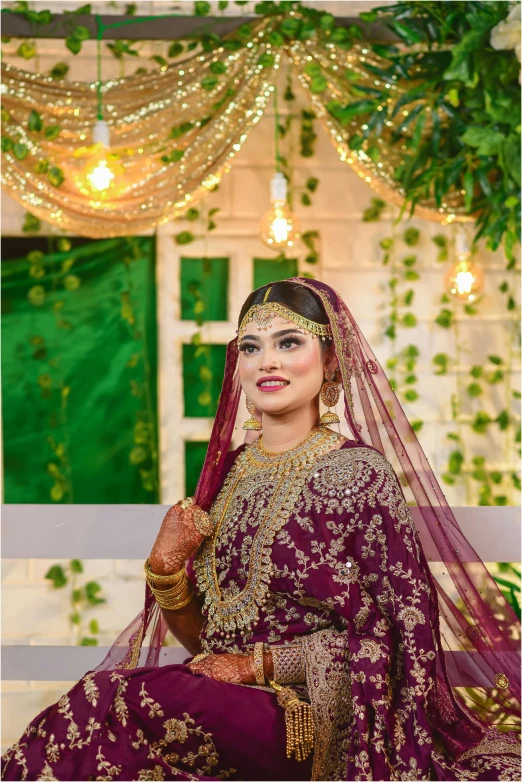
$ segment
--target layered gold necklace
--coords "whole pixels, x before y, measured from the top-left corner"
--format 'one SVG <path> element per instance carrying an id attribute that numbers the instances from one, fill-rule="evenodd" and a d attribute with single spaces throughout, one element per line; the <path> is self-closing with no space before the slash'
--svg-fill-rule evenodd
<path id="1" fill-rule="evenodd" d="M 204 544 L 194 563 L 199 591 L 205 595 L 203 610 L 208 618 L 205 633 L 208 637 L 219 635 L 229 639 L 239 633 L 247 637 L 252 634 L 252 628 L 259 620 L 259 612 L 266 602 L 272 573 L 271 552 L 275 537 L 285 524 L 292 512 L 308 477 L 309 471 L 319 456 L 331 450 L 339 440 L 339 435 L 324 428 L 314 427 L 304 440 L 294 448 L 280 453 L 272 453 L 264 449 L 261 438 L 243 450 L 236 459 L 211 509 L 211 515 L 215 523 L 215 532 Z M 216 564 L 216 543 L 230 503 L 242 478 L 255 476 L 262 473 L 263 479 L 273 483 L 273 491 L 267 507 L 264 511 L 252 543 L 249 559 L 249 567 L 246 585 L 241 592 L 231 597 L 223 597 L 220 589 Z"/>

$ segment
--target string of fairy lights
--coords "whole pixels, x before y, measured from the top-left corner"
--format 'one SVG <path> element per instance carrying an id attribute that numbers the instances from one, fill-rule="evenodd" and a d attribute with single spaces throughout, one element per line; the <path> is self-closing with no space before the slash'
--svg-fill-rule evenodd
<path id="1" fill-rule="evenodd" d="M 126 171 L 119 153 L 111 148 L 110 126 L 104 117 L 102 59 L 102 44 L 104 32 L 108 29 L 160 18 L 169 18 L 180 14 L 170 14 L 122 20 L 105 26 L 100 16 L 96 13 L 97 35 L 96 121 L 92 129 L 92 144 L 72 150 L 72 157 L 86 161 L 73 171 L 74 185 L 81 194 L 89 199 L 89 204 L 100 210 L 109 202 L 114 203 L 127 190 Z M 270 207 L 259 223 L 259 236 L 266 246 L 280 254 L 288 249 L 294 248 L 302 235 L 298 219 L 291 207 L 288 196 L 288 182 L 281 170 L 281 158 L 279 148 L 279 113 L 277 89 L 274 83 L 267 87 L 273 95 L 275 122 L 274 146 L 275 150 L 275 172 L 270 184 Z M 481 268 L 473 262 L 470 244 L 464 228 L 458 224 L 456 236 L 456 261 L 446 273 L 444 283 L 447 293 L 459 301 L 466 303 L 476 302 L 484 290 L 484 278 Z M 357 171 L 376 189 L 376 177 L 368 175 L 368 171 Z M 338 132 L 331 122 L 326 121 L 331 134 Z M 338 150 L 343 160 L 344 150 Z M 337 144 L 342 143 L 337 133 Z"/>

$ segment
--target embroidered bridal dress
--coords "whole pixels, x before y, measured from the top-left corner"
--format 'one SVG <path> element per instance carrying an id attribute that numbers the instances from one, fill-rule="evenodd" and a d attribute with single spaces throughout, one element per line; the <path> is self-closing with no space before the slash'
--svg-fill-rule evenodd
<path id="1" fill-rule="evenodd" d="M 354 439 L 347 439 L 327 428 L 315 427 L 299 446 L 280 454 L 265 452 L 260 439 L 229 451 L 240 391 L 237 375 L 237 340 L 229 343 L 222 395 L 195 501 L 209 512 L 216 528 L 190 563 L 189 574 L 197 589 L 205 620 L 201 636 L 203 651 L 211 654 L 248 652 L 260 641 L 269 649 L 291 646 L 302 661 L 305 682 L 294 687 L 300 698 L 310 703 L 315 727 L 314 751 L 304 760 L 288 757 L 285 714 L 272 687 L 223 683 L 193 672 L 185 665 L 157 665 L 165 628 L 148 588 L 144 610 L 120 638 L 103 664 L 32 721 L 19 741 L 4 755 L 4 779 L 92 780 L 516 780 L 520 779 L 520 741 L 516 732 L 503 732 L 492 723 L 503 713 L 516 725 L 519 672 L 517 620 L 476 553 L 462 535 L 418 442 L 382 370 L 345 305 L 330 287 L 316 281 L 294 278 L 320 298 L 330 322 L 345 395 L 345 417 Z M 469 711 L 456 687 L 464 685 L 487 697 L 497 708 Z M 432 575 L 427 558 L 444 562 L 456 592 L 452 596 Z M 136 667 L 144 634 L 151 638 L 146 666 Z M 396 458 L 406 481 L 401 483 L 390 459 Z M 412 492 L 416 504 L 408 505 L 402 485 Z"/>

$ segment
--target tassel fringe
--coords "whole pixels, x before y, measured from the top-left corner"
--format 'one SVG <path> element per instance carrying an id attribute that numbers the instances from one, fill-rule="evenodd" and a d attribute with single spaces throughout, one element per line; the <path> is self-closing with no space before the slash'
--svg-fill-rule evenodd
<path id="1" fill-rule="evenodd" d="M 306 702 L 299 700 L 297 693 L 289 687 L 283 687 L 270 680 L 270 684 L 278 694 L 278 703 L 285 709 L 285 717 L 287 745 L 286 750 L 288 759 L 294 752 L 297 761 L 304 761 L 312 751 L 314 746 L 314 725 L 311 705 Z"/>

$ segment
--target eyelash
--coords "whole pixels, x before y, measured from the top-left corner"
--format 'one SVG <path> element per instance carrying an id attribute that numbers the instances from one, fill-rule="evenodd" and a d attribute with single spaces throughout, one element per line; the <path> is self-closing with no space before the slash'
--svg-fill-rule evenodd
<path id="1" fill-rule="evenodd" d="M 295 344 L 295 345 L 299 346 L 303 343 L 299 338 L 295 337 L 286 337 L 281 340 L 278 345 L 280 347 L 287 343 Z M 252 355 L 252 352 L 248 351 L 247 352 L 247 348 L 257 348 L 257 345 L 252 342 L 243 342 L 239 348 L 239 350 L 247 355 Z"/>

